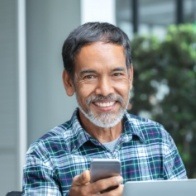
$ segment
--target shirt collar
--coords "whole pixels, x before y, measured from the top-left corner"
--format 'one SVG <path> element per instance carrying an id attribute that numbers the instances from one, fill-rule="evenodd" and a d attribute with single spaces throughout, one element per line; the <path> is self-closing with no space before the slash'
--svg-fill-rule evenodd
<path id="1" fill-rule="evenodd" d="M 73 145 L 72 151 L 76 150 L 82 146 L 82 145 L 88 141 L 93 140 L 95 141 L 95 139 L 90 136 L 82 127 L 78 118 L 78 107 L 74 112 L 71 119 L 72 129 L 74 137 L 73 141 Z M 134 116 L 126 112 L 123 118 L 124 124 L 123 129 L 123 135 L 129 139 L 133 139 L 133 136 L 137 136 L 140 140 L 141 142 L 145 142 L 144 136 L 138 127 L 138 119 Z"/>
<path id="2" fill-rule="evenodd" d="M 133 138 L 135 135 L 141 142 L 145 143 L 145 138 L 142 132 L 140 127 L 141 125 L 140 117 L 133 115 L 127 112 L 126 112 L 123 119 L 124 122 L 123 133 L 125 135 L 130 139 L 134 139 Z"/>
<path id="3" fill-rule="evenodd" d="M 93 139 L 84 129 L 81 125 L 80 121 L 79 120 L 79 109 L 77 108 L 74 112 L 71 119 L 71 124 L 72 124 L 71 128 L 73 135 L 74 139 L 73 137 L 72 151 L 77 150 L 85 143 Z"/>

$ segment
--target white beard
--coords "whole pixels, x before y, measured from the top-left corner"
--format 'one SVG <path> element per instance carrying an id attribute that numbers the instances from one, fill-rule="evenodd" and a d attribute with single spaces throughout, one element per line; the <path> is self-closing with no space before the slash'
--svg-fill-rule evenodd
<path id="1" fill-rule="evenodd" d="M 111 112 L 107 112 L 102 114 L 98 116 L 95 116 L 92 112 L 92 111 L 85 112 L 80 105 L 78 101 L 79 109 L 88 120 L 94 124 L 99 127 L 106 128 L 114 127 L 116 125 L 121 121 L 123 117 L 126 112 L 129 102 L 130 96 L 130 92 L 129 94 L 129 98 L 127 102 L 125 107 L 121 106 L 121 107 L 118 113 L 116 114 L 115 114 Z M 122 102 L 121 103 L 122 105 Z"/>
<path id="2" fill-rule="evenodd" d="M 126 111 L 126 109 L 121 109 L 118 115 L 114 116 L 116 114 L 110 113 L 101 114 L 101 115 L 97 117 L 95 116 L 94 115 L 90 110 L 87 114 L 79 105 L 80 112 L 81 111 L 83 113 L 86 118 L 94 124 L 99 127 L 106 128 L 113 127 L 119 123 L 122 119 Z"/>

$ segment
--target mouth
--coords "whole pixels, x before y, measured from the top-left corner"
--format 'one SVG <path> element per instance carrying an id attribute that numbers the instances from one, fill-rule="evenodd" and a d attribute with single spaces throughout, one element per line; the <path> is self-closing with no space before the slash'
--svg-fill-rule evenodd
<path id="1" fill-rule="evenodd" d="M 116 103 L 113 101 L 111 102 L 95 102 L 94 104 L 99 107 L 110 107 L 114 105 Z"/>
<path id="2" fill-rule="evenodd" d="M 119 95 L 109 94 L 111 95 L 105 96 L 100 96 L 102 95 L 96 96 L 90 96 L 87 100 L 86 104 L 89 106 L 91 105 L 93 109 L 99 113 L 106 112 L 114 112 L 116 113 L 119 109 L 119 108 L 123 106 L 123 98 Z"/>
<path id="3" fill-rule="evenodd" d="M 93 105 L 97 107 L 96 108 L 102 111 L 109 111 L 113 110 L 116 104 L 116 101 L 112 101 L 106 102 L 107 101 L 103 102 L 93 102 Z"/>

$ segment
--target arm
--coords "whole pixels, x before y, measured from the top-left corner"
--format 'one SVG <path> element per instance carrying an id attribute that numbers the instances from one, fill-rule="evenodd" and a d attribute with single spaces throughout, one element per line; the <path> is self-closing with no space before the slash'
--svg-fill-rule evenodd
<path id="1" fill-rule="evenodd" d="M 186 179 L 187 177 L 185 168 L 182 160 L 180 156 L 177 148 L 171 136 L 168 133 L 168 135 L 165 147 L 164 145 L 163 148 L 164 154 L 163 161 L 164 159 L 163 163 L 164 173 L 165 179 Z"/>
<path id="2" fill-rule="evenodd" d="M 23 171 L 23 189 L 24 195 L 44 195 L 57 196 L 61 195 L 57 182 L 55 179 L 54 172 L 52 168 L 46 163 L 45 163 L 40 159 L 34 155 L 28 154 L 27 155 L 27 161 Z"/>

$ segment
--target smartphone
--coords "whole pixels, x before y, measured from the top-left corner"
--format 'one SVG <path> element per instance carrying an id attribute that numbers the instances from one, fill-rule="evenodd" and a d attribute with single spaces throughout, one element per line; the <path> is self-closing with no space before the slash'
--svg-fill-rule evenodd
<path id="1" fill-rule="evenodd" d="M 93 159 L 91 162 L 90 166 L 91 182 L 94 182 L 101 179 L 108 178 L 114 176 L 121 175 L 121 164 L 119 160 L 117 159 Z"/>

